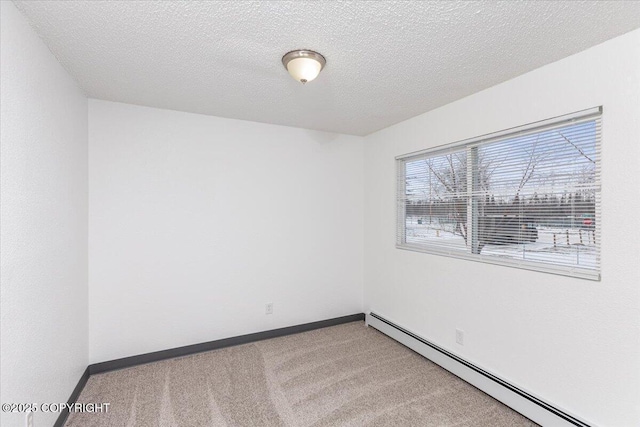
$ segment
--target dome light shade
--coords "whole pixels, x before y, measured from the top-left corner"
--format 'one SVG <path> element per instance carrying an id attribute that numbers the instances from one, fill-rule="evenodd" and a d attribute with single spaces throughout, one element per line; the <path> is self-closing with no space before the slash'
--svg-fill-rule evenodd
<path id="1" fill-rule="evenodd" d="M 282 61 L 283 64 L 293 78 L 304 84 L 315 79 L 326 64 L 325 58 L 320 54 L 316 52 L 308 50 L 296 50 L 288 53 L 283 56 Z"/>

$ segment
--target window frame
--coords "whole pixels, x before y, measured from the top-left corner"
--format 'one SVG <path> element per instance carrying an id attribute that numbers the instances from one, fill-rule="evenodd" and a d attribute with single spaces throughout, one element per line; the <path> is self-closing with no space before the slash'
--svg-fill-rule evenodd
<path id="1" fill-rule="evenodd" d="M 485 263 L 599 281 L 601 280 L 601 195 L 602 179 L 601 175 L 602 141 L 602 126 L 603 106 L 592 108 L 488 134 L 401 155 L 395 157 L 396 167 L 396 202 L 397 206 L 396 229 L 396 248 L 400 249 Z M 433 157 L 463 150 L 467 151 L 467 157 L 481 146 L 487 144 L 563 127 L 589 121 L 596 121 L 596 151 L 598 155 L 595 162 L 595 237 L 598 242 L 596 246 L 596 269 L 524 260 L 472 253 L 474 244 L 473 237 L 478 232 L 477 221 L 478 217 L 473 215 L 473 186 L 467 184 L 467 217 L 468 235 L 472 241 L 461 250 L 434 245 L 406 243 L 406 163 L 428 157 Z M 468 183 L 476 176 L 468 172 L 467 177 Z M 471 162 L 467 162 L 467 170 L 472 171 Z"/>

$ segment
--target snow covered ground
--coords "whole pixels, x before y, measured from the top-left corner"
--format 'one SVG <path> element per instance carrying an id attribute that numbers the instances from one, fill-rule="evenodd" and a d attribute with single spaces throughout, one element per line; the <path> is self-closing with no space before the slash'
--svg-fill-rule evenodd
<path id="1" fill-rule="evenodd" d="M 574 228 L 537 227 L 538 233 L 538 238 L 535 242 L 521 244 L 485 245 L 480 254 L 514 259 L 543 262 L 563 265 L 597 269 L 597 255 L 594 231 L 585 229 Z M 439 223 L 433 220 L 430 225 L 428 219 L 422 219 L 423 224 L 418 223 L 419 217 L 408 217 L 406 223 L 406 242 L 414 244 L 432 244 L 451 249 L 467 250 L 466 245 L 463 237 L 459 233 L 454 233 L 455 223 Z"/>

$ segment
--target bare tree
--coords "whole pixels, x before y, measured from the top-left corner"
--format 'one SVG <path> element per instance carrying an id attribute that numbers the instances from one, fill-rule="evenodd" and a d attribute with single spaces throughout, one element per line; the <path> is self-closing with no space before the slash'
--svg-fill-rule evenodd
<path id="1" fill-rule="evenodd" d="M 558 181 L 561 189 L 566 185 L 567 173 L 557 159 L 558 147 L 562 140 L 575 149 L 579 155 L 589 162 L 579 161 L 574 165 L 578 190 L 572 191 L 571 204 L 577 200 L 581 204 L 580 211 L 588 211 L 594 198 L 591 186 L 595 164 L 588 151 L 565 134 L 556 131 L 560 138 L 551 145 L 548 138 L 541 133 L 528 140 L 521 140 L 504 150 L 495 147 L 489 150 L 478 149 L 474 153 L 475 161 L 473 165 L 473 204 L 477 220 L 478 254 L 486 244 L 494 242 L 508 243 L 521 241 L 522 225 L 535 216 L 547 218 L 559 202 L 554 189 Z M 438 218 L 453 222 L 453 233 L 461 235 L 468 246 L 470 231 L 467 226 L 469 194 L 468 189 L 468 149 L 422 160 L 420 164 L 414 164 L 419 171 L 415 173 L 407 187 L 411 186 L 416 195 L 420 193 L 423 206 L 422 211 L 431 218 L 434 209 Z M 560 201 L 560 207 L 569 203 Z M 585 164 L 578 170 L 580 163 Z M 561 171 L 556 167 L 561 165 Z"/>

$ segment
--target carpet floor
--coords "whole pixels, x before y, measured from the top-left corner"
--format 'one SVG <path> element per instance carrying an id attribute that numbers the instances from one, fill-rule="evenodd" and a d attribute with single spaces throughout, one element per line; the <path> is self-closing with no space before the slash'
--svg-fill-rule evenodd
<path id="1" fill-rule="evenodd" d="M 360 321 L 346 324 L 178 358 L 91 376 L 78 401 L 84 403 L 110 402 L 108 413 L 72 413 L 66 422 L 66 427 L 244 426 L 488 426 L 532 426 L 536 424 L 438 366 Z"/>

